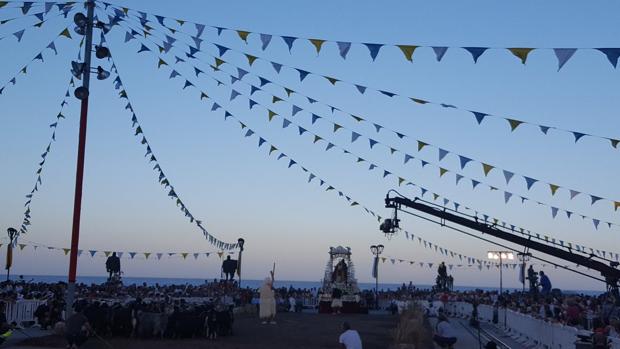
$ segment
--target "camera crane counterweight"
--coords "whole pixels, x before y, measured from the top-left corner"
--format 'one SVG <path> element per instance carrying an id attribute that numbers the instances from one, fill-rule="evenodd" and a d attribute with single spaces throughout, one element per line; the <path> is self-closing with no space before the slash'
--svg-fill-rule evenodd
<path id="1" fill-rule="evenodd" d="M 446 221 L 510 242 L 528 249 L 535 250 L 562 260 L 597 271 L 603 276 L 609 291 L 618 297 L 618 282 L 620 278 L 620 270 L 616 268 L 619 262 L 610 261 L 609 265 L 592 258 L 597 256 L 573 252 L 571 248 L 564 249 L 532 240 L 531 237 L 523 237 L 512 233 L 496 225 L 480 220 L 476 216 L 471 216 L 416 198 L 412 200 L 401 196 L 395 197 L 390 197 L 388 192 L 385 199 L 385 207 L 394 209 L 394 216 L 390 219 L 385 219 L 379 228 L 386 234 L 394 234 L 399 227 L 400 220 L 396 216 L 399 210 L 404 212 L 403 207 L 416 210 L 435 217 L 439 218 L 442 222 L 433 222 L 445 225 Z M 577 272 L 583 275 L 590 276 L 580 272 Z M 482 238 L 475 235 L 467 233 L 476 237 Z M 576 271 L 568 268 L 564 268 L 572 271 Z M 429 218 L 418 216 L 427 219 Z"/>

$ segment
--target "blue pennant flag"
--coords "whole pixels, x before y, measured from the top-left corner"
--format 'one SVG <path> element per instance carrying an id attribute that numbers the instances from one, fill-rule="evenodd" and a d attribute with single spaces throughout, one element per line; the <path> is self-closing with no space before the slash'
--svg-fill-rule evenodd
<path id="1" fill-rule="evenodd" d="M 609 61 L 615 69 L 617 66 L 618 60 L 620 56 L 620 48 L 597 48 L 597 50 L 598 50 L 604 54 L 605 54 Z"/>
<path id="2" fill-rule="evenodd" d="M 180 75 L 176 70 L 172 70 L 172 71 L 169 78 L 171 79 L 177 76 L 181 76 Z"/>
<path id="3" fill-rule="evenodd" d="M 125 34 L 125 38 L 124 42 L 126 43 L 133 39 L 134 39 L 134 37 L 130 32 L 126 32 Z"/>
<path id="4" fill-rule="evenodd" d="M 546 135 L 548 131 L 551 128 L 547 126 L 540 125 L 539 127 L 542 133 L 544 133 Z"/>
<path id="5" fill-rule="evenodd" d="M 283 65 L 275 62 L 271 62 L 272 66 L 277 73 L 280 73 L 282 66 Z"/>
<path id="6" fill-rule="evenodd" d="M 219 54 L 220 57 L 224 55 L 229 49 L 229 48 L 216 44 L 214 45 L 218 48 Z"/>
<path id="7" fill-rule="evenodd" d="M 261 137 L 259 137 L 259 141 L 258 146 L 261 147 L 262 145 L 263 144 L 267 141 Z"/>
<path id="8" fill-rule="evenodd" d="M 31 8 L 33 4 L 33 2 L 23 2 L 23 5 L 21 9 L 22 9 L 22 12 L 25 16 L 28 13 Z"/>
<path id="9" fill-rule="evenodd" d="M 262 77 L 259 77 L 260 83 L 260 87 L 262 87 L 267 84 L 272 82 L 270 81 L 269 80 Z"/>
<path id="10" fill-rule="evenodd" d="M 408 154 L 405 154 L 404 157 L 404 164 L 406 164 L 409 160 L 414 159 L 414 157 Z"/>
<path id="11" fill-rule="evenodd" d="M 443 160 L 444 157 L 448 154 L 450 153 L 446 150 L 439 148 L 439 154 L 438 152 L 439 161 Z"/>
<path id="12" fill-rule="evenodd" d="M 232 88 L 230 98 L 229 100 L 231 101 L 236 97 L 240 95 L 241 94 L 237 91 L 233 89 Z"/>
<path id="13" fill-rule="evenodd" d="M 163 45 L 164 52 L 168 53 L 171 49 L 173 46 L 172 44 L 168 42 L 164 42 Z"/>
<path id="14" fill-rule="evenodd" d="M 198 37 L 192 37 L 193 40 L 197 48 L 200 49 L 201 45 L 201 43 L 204 41 Z"/>
<path id="15" fill-rule="evenodd" d="M 325 151 L 327 151 L 334 147 L 335 145 L 331 143 L 328 143 L 326 147 Z"/>
<path id="16" fill-rule="evenodd" d="M 575 144 L 576 143 L 583 137 L 587 135 L 588 134 L 577 132 L 572 132 L 574 136 L 575 140 Z"/>
<path id="17" fill-rule="evenodd" d="M 44 13 L 37 13 L 33 15 L 39 19 L 39 21 L 43 21 L 44 19 Z"/>
<path id="18" fill-rule="evenodd" d="M 43 61 L 43 57 L 42 53 L 40 53 L 33 59 L 35 60 L 39 60 Z"/>
<path id="19" fill-rule="evenodd" d="M 256 86 L 252 85 L 251 86 L 251 90 L 250 94 L 251 96 L 254 92 L 259 91 L 260 91 L 260 88 Z"/>
<path id="20" fill-rule="evenodd" d="M 312 115 L 312 119 L 311 123 L 314 124 L 316 121 L 317 120 L 321 118 L 321 117 L 313 113 Z"/>
<path id="21" fill-rule="evenodd" d="M 155 15 L 155 16 L 157 20 L 160 24 L 160 25 L 165 27 L 164 20 L 165 18 L 164 17 L 159 15 Z"/>
<path id="22" fill-rule="evenodd" d="M 23 28 L 22 30 L 21 30 L 17 32 L 13 33 L 13 35 L 17 38 L 18 42 L 20 42 L 22 38 L 25 31 Z"/>
<path id="23" fill-rule="evenodd" d="M 251 99 L 249 99 L 249 107 L 251 110 L 253 106 L 257 104 L 258 104 L 258 103 Z"/>
<path id="24" fill-rule="evenodd" d="M 472 183 L 472 188 L 474 188 L 475 189 L 478 184 L 479 186 L 480 182 L 472 179 L 471 181 Z"/>
<path id="25" fill-rule="evenodd" d="M 191 86 L 194 86 L 190 81 L 186 80 L 183 88 L 184 89 Z"/>
<path id="26" fill-rule="evenodd" d="M 506 170 L 503 170 L 504 176 L 505 176 L 506 184 L 508 185 L 511 179 L 514 175 L 515 174 Z"/>
<path id="27" fill-rule="evenodd" d="M 374 140 L 369 138 L 369 145 L 371 149 L 375 146 L 378 142 Z"/>
<path id="28" fill-rule="evenodd" d="M 316 176 L 313 174 L 311 173 L 309 174 L 308 183 L 312 181 L 312 178 L 313 180 Z"/>
<path id="29" fill-rule="evenodd" d="M 296 37 L 286 36 L 282 36 L 283 41 L 284 40 L 288 47 L 289 51 L 289 53 L 292 49 L 293 44 L 297 38 Z"/>
<path id="30" fill-rule="evenodd" d="M 464 169 L 467 163 L 471 161 L 472 161 L 472 159 L 465 157 L 461 155 L 459 155 L 459 157 L 461 169 Z"/>
<path id="31" fill-rule="evenodd" d="M 196 77 L 198 77 L 200 73 L 204 73 L 204 72 L 196 67 L 194 67 Z"/>
<path id="32" fill-rule="evenodd" d="M 369 166 L 369 170 L 373 170 L 373 169 L 377 168 L 377 166 L 371 163 Z"/>
<path id="33" fill-rule="evenodd" d="M 397 132 L 394 133 L 400 138 L 398 139 L 402 139 L 406 136 L 404 134 Z"/>
<path id="34" fill-rule="evenodd" d="M 266 34 L 260 34 L 260 39 L 262 43 L 262 50 L 265 50 L 269 44 L 272 38 L 272 35 Z"/>
<path id="35" fill-rule="evenodd" d="M 482 47 L 462 47 L 466 50 L 471 54 L 473 59 L 476 64 L 478 59 L 488 48 Z"/>
<path id="36" fill-rule="evenodd" d="M 215 111 L 220 108 L 222 107 L 219 104 L 215 103 L 213 103 L 213 105 L 211 109 L 211 111 Z"/>
<path id="37" fill-rule="evenodd" d="M 352 130 L 351 143 L 352 143 L 356 141 L 361 135 L 360 134 L 353 131 Z"/>
<path id="38" fill-rule="evenodd" d="M 279 155 L 277 159 L 278 160 L 283 159 L 281 158 L 287 157 L 286 154 L 283 153 L 279 154 Z"/>
<path id="39" fill-rule="evenodd" d="M 591 197 L 591 204 L 593 205 L 598 201 L 603 199 L 602 197 L 594 196 L 595 195 L 590 195 Z"/>
<path id="40" fill-rule="evenodd" d="M 456 185 L 458 185 L 460 181 L 461 180 L 465 177 L 457 173 L 455 179 L 456 177 Z"/>
<path id="41" fill-rule="evenodd" d="M 247 73 L 248 75 L 248 71 L 245 71 L 245 70 L 241 68 L 237 68 L 238 76 L 239 79 L 243 79 L 243 78 Z"/>
<path id="42" fill-rule="evenodd" d="M 203 33 L 206 26 L 203 24 L 196 23 L 195 26 L 197 32 L 196 36 L 200 37 Z"/>
<path id="43" fill-rule="evenodd" d="M 283 119 L 283 126 L 281 127 L 286 128 L 292 123 L 288 120 L 289 119 L 283 118 Z"/>
<path id="44" fill-rule="evenodd" d="M 147 51 L 151 51 L 148 47 L 143 44 L 141 44 L 141 47 L 137 53 L 139 53 Z"/>
<path id="45" fill-rule="evenodd" d="M 383 44 L 369 43 L 364 43 L 364 44 L 369 50 L 370 55 L 373 61 L 375 60 Z"/>
<path id="46" fill-rule="evenodd" d="M 302 110 L 303 109 L 295 105 L 293 105 L 292 108 L 292 116 L 295 116 L 298 112 Z"/>
<path id="47" fill-rule="evenodd" d="M 433 50 L 436 56 L 437 61 L 440 62 L 447 51 L 448 49 L 448 47 L 432 47 Z"/>
<path id="48" fill-rule="evenodd" d="M 298 126 L 299 135 L 301 135 L 299 136 L 303 135 L 304 132 L 306 132 L 308 131 L 304 128 L 300 126 Z"/>
<path id="49" fill-rule="evenodd" d="M 305 78 L 310 72 L 296 68 L 295 69 L 299 72 L 300 80 L 301 81 L 303 81 Z"/>
<path id="50" fill-rule="evenodd" d="M 576 48 L 553 48 L 554 52 L 558 61 L 558 72 L 565 64 L 574 54 L 577 50 Z"/>
<path id="51" fill-rule="evenodd" d="M 359 85 L 355 85 L 358 91 L 362 94 L 364 94 L 367 88 L 366 86 Z"/>
<path id="52" fill-rule="evenodd" d="M 223 30 L 227 28 L 221 27 L 214 27 L 218 30 L 217 31 L 218 36 L 220 36 Z"/>
<path id="53" fill-rule="evenodd" d="M 389 97 L 393 97 L 397 94 L 391 92 L 380 90 L 379 91 L 379 92 Z"/>
<path id="54" fill-rule="evenodd" d="M 351 43 L 349 42 L 337 42 L 338 47 L 340 54 L 343 59 L 346 59 L 346 57 L 351 47 Z"/>
<path id="55" fill-rule="evenodd" d="M 383 173 L 383 178 L 384 178 L 391 174 L 392 173 L 386 170 L 384 170 Z"/>
<path id="56" fill-rule="evenodd" d="M 377 133 L 379 133 L 381 129 L 382 128 L 384 127 L 378 124 L 374 123 L 373 124 L 375 128 Z"/>
<path id="57" fill-rule="evenodd" d="M 295 164 L 297 164 L 295 163 L 297 162 L 292 159 L 291 158 L 288 165 L 288 169 L 289 168 Z"/>
<path id="58" fill-rule="evenodd" d="M 249 137 L 253 135 L 255 133 L 250 129 L 248 129 L 245 135 L 245 137 Z"/>
<path id="59" fill-rule="evenodd" d="M 481 124 L 484 119 L 488 114 L 474 111 L 471 111 L 474 115 L 478 124 Z"/>
<path id="60" fill-rule="evenodd" d="M 525 181 L 526 181 L 528 191 L 530 189 L 538 180 L 528 177 L 524 176 Z"/>

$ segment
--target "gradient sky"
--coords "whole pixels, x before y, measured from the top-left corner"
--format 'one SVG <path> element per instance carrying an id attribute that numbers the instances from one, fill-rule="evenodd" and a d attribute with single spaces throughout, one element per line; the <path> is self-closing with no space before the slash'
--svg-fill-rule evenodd
<path id="1" fill-rule="evenodd" d="M 403 232 L 388 241 L 379 231 L 375 219 L 311 182 L 298 166 L 288 169 L 285 161 L 269 157 L 267 148 L 257 148 L 257 138 L 245 138 L 234 121 L 224 121 L 222 112 L 213 113 L 195 90 L 182 90 L 183 80 L 168 80 L 169 70 L 157 68 L 157 58 L 150 54 L 139 54 L 136 40 L 125 44 L 123 28 L 117 28 L 107 37 L 126 90 L 160 164 L 192 213 L 218 238 L 232 242 L 242 235 L 246 240 L 244 278 L 262 278 L 276 261 L 278 279 L 321 280 L 330 246 L 351 246 L 359 280 L 370 281 L 371 258 L 369 244 L 384 243 L 385 256 L 417 261 L 459 263 L 405 239 Z M 319 57 L 310 43 L 297 41 L 291 53 L 277 37 L 263 53 L 258 35 L 251 35 L 246 45 L 231 31 L 219 36 L 207 29 L 204 39 L 306 70 L 399 93 L 552 126 L 615 138 L 620 138 L 618 73 L 597 50 L 578 51 L 559 73 L 552 50 L 533 51 L 525 66 L 506 51 L 488 50 L 475 65 L 465 50 L 450 50 L 439 64 L 430 48 L 419 48 L 410 64 L 395 47 L 384 47 L 374 63 L 364 47 L 355 44 L 344 61 L 333 43 L 325 43 Z M 405 43 L 439 46 L 539 47 L 618 47 L 620 3 L 613 1 L 524 1 L 504 3 L 489 0 L 461 3 L 442 1 L 349 1 L 265 2 L 141 1 L 122 1 L 124 6 L 211 25 L 284 35 L 358 42 Z M 620 196 L 618 151 L 599 139 L 585 138 L 575 145 L 571 134 L 551 132 L 546 136 L 533 127 L 523 126 L 510 134 L 507 123 L 489 119 L 478 127 L 469 112 L 417 105 L 371 93 L 361 96 L 351 85 L 335 84 L 310 76 L 302 83 L 290 69 L 277 75 L 267 63 L 258 60 L 250 70 L 244 57 L 229 51 L 226 60 L 300 92 L 413 137 L 510 170 L 562 186 L 618 200 Z M 194 225 L 189 224 L 160 186 L 131 127 L 130 117 L 110 81 L 92 81 L 80 248 L 104 250 L 201 252 L 214 251 Z M 20 226 L 25 198 L 34 183 L 36 170 L 69 79 L 69 63 L 77 54 L 78 40 L 59 40 L 59 56 L 47 54 L 45 64 L 36 63 L 0 96 L 0 227 Z M 366 140 L 350 143 L 350 134 L 331 132 L 331 125 L 319 122 L 312 126 L 307 112 L 291 120 L 437 193 L 507 221 L 556 238 L 619 253 L 618 227 L 594 229 L 591 222 L 564 216 L 552 219 L 548 208 L 513 200 L 504 205 L 502 191 L 474 190 L 464 182 L 455 187 L 454 173 L 438 178 L 437 169 L 404 162 L 380 148 L 369 150 Z M 224 86 L 217 88 L 209 79 L 196 79 L 188 69 L 182 71 L 279 149 L 364 205 L 385 216 L 390 213 L 382 206 L 385 193 L 398 184 L 337 151 L 324 152 L 325 142 L 314 146 L 308 137 L 298 137 L 295 128 L 281 129 L 281 119 L 268 124 L 264 109 L 248 111 L 246 98 L 227 103 L 231 90 Z M 61 247 L 69 246 L 79 111 L 77 100 L 72 97 L 43 173 L 43 184 L 32 203 L 32 226 L 25 240 Z M 620 218 L 609 202 L 590 205 L 586 195 L 570 200 L 565 190 L 552 197 L 541 184 L 527 192 L 522 177 L 506 185 L 500 171 L 494 171 L 485 179 L 477 165 L 458 172 L 490 184 L 559 207 L 620 224 Z M 29 29 L 19 45 L 13 37 L 0 41 L 0 82 L 4 83 L 72 20 L 56 17 L 39 29 Z M 219 274 L 219 258 L 203 259 L 124 260 L 125 275 L 140 276 L 213 278 Z M 412 217 L 403 217 L 402 226 L 412 233 L 457 252 L 482 259 L 493 246 Z M 60 251 L 17 251 L 14 273 L 66 275 L 68 259 Z M 436 148 L 417 153 L 415 141 L 400 139 L 338 115 L 333 120 L 432 162 L 437 162 Z M 432 283 L 436 271 L 387 262 L 381 266 L 382 282 Z M 456 285 L 496 286 L 498 271 L 467 269 L 454 272 Z M 603 284 L 547 267 L 555 286 L 570 289 L 601 289 Z M 79 275 L 103 275 L 103 258 L 80 257 Z M 10 34 L 32 18 L 0 27 L 0 37 Z M 458 158 L 451 154 L 441 163 L 450 170 L 459 170 Z M 516 270 L 505 273 L 505 285 L 518 287 Z M 316 104 L 306 108 L 321 115 L 330 115 L 328 108 Z M 412 197 L 420 195 L 418 190 L 402 186 L 398 191 Z M 280 103 L 275 110 L 290 117 L 290 105 Z M 0 18 L 13 18 L 18 12 L 3 9 Z M 308 104 L 297 95 L 290 99 L 305 108 Z M 283 91 L 269 84 L 264 88 L 281 96 Z M 216 47 L 205 42 L 202 47 L 216 55 Z M 207 72 L 228 82 L 226 74 Z"/>

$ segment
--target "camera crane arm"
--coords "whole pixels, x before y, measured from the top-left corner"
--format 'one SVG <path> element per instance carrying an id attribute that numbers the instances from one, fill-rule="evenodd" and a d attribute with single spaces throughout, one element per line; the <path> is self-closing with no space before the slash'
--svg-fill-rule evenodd
<path id="1" fill-rule="evenodd" d="M 616 295 L 618 295 L 618 282 L 620 279 L 620 270 L 614 267 L 615 262 L 609 265 L 593 259 L 589 256 L 581 255 L 510 233 L 499 229 L 485 222 L 478 221 L 476 217 L 467 216 L 447 208 L 440 208 L 440 206 L 430 205 L 417 198 L 413 200 L 403 197 L 389 197 L 389 192 L 385 199 L 385 208 L 394 208 L 395 212 L 394 218 L 385 220 L 380 227 L 384 233 L 394 233 L 399 227 L 399 219 L 396 218 L 396 212 L 404 207 L 410 208 L 465 227 L 524 247 L 533 250 L 597 271 L 604 277 L 609 289 Z"/>

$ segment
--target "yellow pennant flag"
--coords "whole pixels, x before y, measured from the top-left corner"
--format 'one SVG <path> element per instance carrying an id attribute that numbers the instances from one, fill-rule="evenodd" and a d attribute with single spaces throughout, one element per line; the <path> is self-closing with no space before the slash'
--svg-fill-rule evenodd
<path id="1" fill-rule="evenodd" d="M 6 1 L 0 1 L 0 8 L 1 8 L 7 5 L 9 3 Z"/>
<path id="2" fill-rule="evenodd" d="M 278 114 L 271 110 L 268 110 L 268 117 L 269 121 L 273 121 L 272 120 L 276 114 L 277 116 Z"/>
<path id="3" fill-rule="evenodd" d="M 169 65 L 161 58 L 159 58 L 158 64 L 158 68 L 159 68 L 163 65 Z"/>
<path id="4" fill-rule="evenodd" d="M 448 170 L 444 168 L 440 167 L 439 168 L 440 177 L 442 177 L 447 171 L 448 173 Z"/>
<path id="5" fill-rule="evenodd" d="M 109 257 L 111 253 L 111 251 L 104 251 L 104 255 L 107 257 Z"/>
<path id="6" fill-rule="evenodd" d="M 245 54 L 245 55 L 248 60 L 248 63 L 251 67 L 252 65 L 257 58 L 258 57 L 249 54 Z"/>
<path id="7" fill-rule="evenodd" d="M 316 135 L 315 134 L 313 143 L 315 143 L 322 139 L 320 136 Z"/>
<path id="8" fill-rule="evenodd" d="M 127 15 L 129 10 L 127 7 L 122 7 L 122 9 L 125 15 Z"/>
<path id="9" fill-rule="evenodd" d="M 226 62 L 225 61 L 217 57 L 216 56 L 215 60 L 216 67 L 220 68 L 218 67 Z"/>
<path id="10" fill-rule="evenodd" d="M 425 104 L 429 103 L 428 101 L 416 98 L 410 97 L 410 99 L 416 103 L 421 104 Z"/>
<path id="11" fill-rule="evenodd" d="M 342 126 L 338 124 L 334 123 L 333 125 L 334 125 L 333 130 L 334 134 L 338 129 L 342 128 Z"/>
<path id="12" fill-rule="evenodd" d="M 435 193 L 432 194 L 435 201 L 436 200 L 439 198 L 439 195 Z"/>
<path id="13" fill-rule="evenodd" d="M 412 57 L 414 52 L 418 47 L 419 46 L 411 45 L 397 45 L 401 50 L 405 56 L 408 61 L 412 62 Z"/>
<path id="14" fill-rule="evenodd" d="M 296 92 L 288 88 L 285 88 L 285 90 L 287 94 L 288 97 L 290 97 L 292 93 Z"/>
<path id="15" fill-rule="evenodd" d="M 559 188 L 559 186 L 554 184 L 549 184 L 552 195 L 555 195 L 556 192 Z"/>
<path id="16" fill-rule="evenodd" d="M 150 252 L 145 252 L 144 255 L 147 260 L 148 260 L 148 259 L 151 254 Z"/>
<path id="17" fill-rule="evenodd" d="M 326 40 L 318 39 L 309 39 L 309 40 L 315 47 L 317 52 L 317 56 L 319 54 L 323 44 L 325 41 Z"/>
<path id="18" fill-rule="evenodd" d="M 185 21 L 180 19 L 178 19 L 176 20 L 179 25 L 182 26 L 185 24 Z"/>
<path id="19" fill-rule="evenodd" d="M 398 177 L 398 185 L 401 186 L 401 185 L 405 180 L 404 178 L 400 177 Z"/>
<path id="20" fill-rule="evenodd" d="M 269 155 L 273 154 L 271 153 L 278 150 L 277 149 L 275 146 L 274 146 L 272 144 L 269 152 Z"/>
<path id="21" fill-rule="evenodd" d="M 615 201 L 614 204 L 614 210 L 617 211 L 618 209 L 619 207 L 620 209 L 620 201 Z"/>
<path id="22" fill-rule="evenodd" d="M 490 171 L 494 168 L 493 166 L 485 163 L 482 163 L 483 171 L 486 177 L 488 175 Z"/>
<path id="23" fill-rule="evenodd" d="M 65 255 L 68 255 L 71 250 L 70 248 L 65 248 L 61 249 L 63 250 Z"/>
<path id="24" fill-rule="evenodd" d="M 247 39 L 250 32 L 246 31 L 237 30 L 237 33 L 240 38 L 247 43 Z"/>
<path id="25" fill-rule="evenodd" d="M 59 35 L 59 36 L 63 36 L 68 38 L 70 39 L 72 38 L 70 34 L 70 32 L 68 28 L 65 28 Z"/>
<path id="26" fill-rule="evenodd" d="M 276 104 L 274 103 L 278 102 L 283 100 L 277 96 L 273 96 L 272 103 L 272 104 Z"/>
<path id="27" fill-rule="evenodd" d="M 523 121 L 512 119 L 507 118 L 505 119 L 509 122 L 511 129 L 511 131 L 513 131 L 519 126 L 523 123 Z"/>
<path id="28" fill-rule="evenodd" d="M 221 259 L 222 257 L 224 252 L 223 251 L 219 251 L 220 252 L 217 252 L 218 255 Z"/>
<path id="29" fill-rule="evenodd" d="M 383 263 L 384 262 L 385 262 L 387 258 L 385 257 L 381 257 Z"/>
<path id="30" fill-rule="evenodd" d="M 522 64 L 525 64 L 527 59 L 528 54 L 533 50 L 535 50 L 532 48 L 508 48 L 509 51 L 515 56 L 521 59 Z"/>
<path id="31" fill-rule="evenodd" d="M 335 78 L 331 77 L 329 77 L 325 76 L 326 79 L 333 85 L 335 85 L 339 80 Z"/>
<path id="32" fill-rule="evenodd" d="M 165 50 L 163 47 L 158 45 L 159 52 L 160 54 L 164 52 Z"/>
<path id="33" fill-rule="evenodd" d="M 187 259 L 185 258 L 189 255 L 188 254 L 187 252 L 185 252 L 181 253 L 181 254 L 183 258 L 183 259 Z"/>
<path id="34" fill-rule="evenodd" d="M 418 144 L 418 151 L 420 151 L 427 145 L 429 144 L 426 143 L 418 140 L 417 142 Z"/>
<path id="35" fill-rule="evenodd" d="M 24 244 L 19 244 L 20 250 L 24 250 L 24 248 L 28 245 Z"/>

